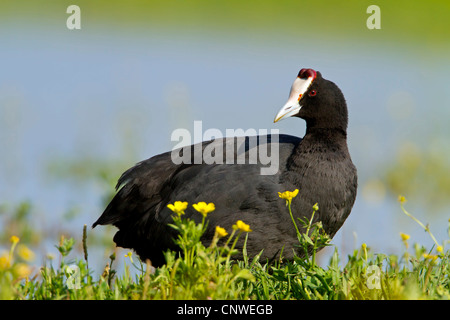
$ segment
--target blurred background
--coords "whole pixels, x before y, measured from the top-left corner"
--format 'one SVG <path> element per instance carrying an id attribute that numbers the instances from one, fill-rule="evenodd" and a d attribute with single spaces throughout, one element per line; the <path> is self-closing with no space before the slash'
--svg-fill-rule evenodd
<path id="1" fill-rule="evenodd" d="M 416 223 L 402 213 L 397 197 L 400 193 L 407 198 L 406 208 L 419 219 L 428 224 L 438 240 L 448 239 L 447 231 L 450 214 L 450 81 L 450 2 L 372 1 L 270 1 L 266 0 L 120 1 L 4 1 L 0 1 L 0 251 L 9 249 L 9 238 L 15 234 L 36 253 L 37 267 L 49 256 L 58 256 L 55 246 L 62 235 L 75 238 L 80 248 L 83 224 L 88 224 L 89 264 L 100 274 L 114 248 L 112 227 L 90 228 L 114 193 L 114 184 L 123 171 L 139 161 L 169 150 L 176 144 L 169 139 L 175 128 L 193 130 L 193 120 L 203 120 L 203 129 L 279 129 L 281 133 L 304 136 L 305 123 L 294 118 L 273 124 L 274 115 L 284 103 L 299 69 L 310 66 L 342 88 L 349 107 L 349 149 L 359 172 L 358 197 L 352 213 L 333 241 L 345 263 L 347 255 L 364 242 L 376 252 L 388 254 L 404 250 L 399 232 L 411 234 L 411 241 L 431 247 L 432 240 Z M 66 23 L 70 15 L 65 11 L 74 3 L 81 9 L 81 30 L 68 30 Z M 369 30 L 367 9 L 372 3 L 380 7 L 381 29 Z M 325 251 L 323 260 L 326 265 L 330 249 Z"/>

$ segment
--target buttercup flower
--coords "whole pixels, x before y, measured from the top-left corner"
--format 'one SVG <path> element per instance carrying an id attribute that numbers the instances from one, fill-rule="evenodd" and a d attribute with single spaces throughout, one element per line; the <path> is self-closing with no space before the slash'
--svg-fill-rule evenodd
<path id="1" fill-rule="evenodd" d="M 398 200 L 401 204 L 405 203 L 407 201 L 405 197 L 401 195 L 399 195 Z"/>
<path id="2" fill-rule="evenodd" d="M 285 199 L 286 201 L 286 205 L 290 204 L 292 200 L 292 199 L 296 197 L 299 191 L 300 190 L 296 189 L 293 191 L 286 191 L 282 193 L 280 192 L 278 192 L 280 198 Z"/>
<path id="3" fill-rule="evenodd" d="M 436 250 L 437 252 L 442 253 L 443 251 L 443 247 L 441 246 L 437 246 Z"/>
<path id="4" fill-rule="evenodd" d="M 0 256 L 0 270 L 4 270 L 8 269 L 11 265 L 9 257 L 7 254 L 3 254 L 5 255 Z"/>
<path id="5" fill-rule="evenodd" d="M 179 215 L 179 216 L 183 215 L 188 205 L 188 202 L 177 201 L 176 200 L 174 204 L 168 204 L 167 207 L 175 213 Z"/>
<path id="6" fill-rule="evenodd" d="M 24 245 L 19 245 L 18 248 L 17 252 L 20 257 L 24 260 L 26 261 L 30 261 L 34 260 L 35 256 L 34 252 Z"/>
<path id="7" fill-rule="evenodd" d="M 14 271 L 19 278 L 24 278 L 29 276 L 32 272 L 32 268 L 26 264 L 24 263 L 19 263 L 15 266 Z"/>
<path id="8" fill-rule="evenodd" d="M 400 233 L 401 238 L 403 241 L 407 241 L 410 237 L 408 234 Z"/>
<path id="9" fill-rule="evenodd" d="M 205 202 L 200 202 L 196 204 L 193 204 L 194 209 L 199 212 L 205 217 L 207 216 L 207 214 L 215 210 L 215 206 L 214 203 L 210 203 L 206 204 Z"/>
<path id="10" fill-rule="evenodd" d="M 242 220 L 238 220 L 234 226 L 233 224 L 233 229 L 236 230 L 238 229 L 244 232 L 249 232 L 253 231 L 251 230 L 249 225 L 244 223 Z"/>
<path id="11" fill-rule="evenodd" d="M 407 241 L 410 237 L 410 235 L 402 233 L 403 232 L 400 232 L 400 236 L 406 248 L 410 247 L 409 246 L 408 242 Z"/>
<path id="12" fill-rule="evenodd" d="M 428 259 L 432 261 L 435 261 L 438 257 L 439 256 L 435 255 L 424 253 L 423 256 L 425 259 Z"/>
<path id="13" fill-rule="evenodd" d="M 316 211 L 320 210 L 319 209 L 318 203 L 315 203 L 313 206 L 313 210 Z"/>
<path id="14" fill-rule="evenodd" d="M 131 263 L 133 263 L 132 254 L 132 252 L 130 251 L 123 257 L 128 257 L 130 259 Z"/>
<path id="15" fill-rule="evenodd" d="M 216 229 L 215 229 L 218 236 L 220 237 L 224 237 L 228 235 L 228 234 L 224 228 L 217 226 L 216 225 Z"/>
<path id="16" fill-rule="evenodd" d="M 11 236 L 10 240 L 13 244 L 17 244 L 20 240 L 19 237 L 15 236 Z"/>

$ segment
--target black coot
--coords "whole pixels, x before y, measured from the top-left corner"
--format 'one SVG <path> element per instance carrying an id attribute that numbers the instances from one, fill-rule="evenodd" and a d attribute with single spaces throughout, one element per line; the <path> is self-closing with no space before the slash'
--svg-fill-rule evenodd
<path id="1" fill-rule="evenodd" d="M 168 249 L 176 250 L 173 240 L 175 231 L 167 224 L 172 222 L 172 211 L 166 206 L 177 201 L 187 201 L 189 205 L 185 216 L 194 219 L 201 219 L 201 215 L 192 208 L 192 204 L 202 201 L 215 203 L 215 211 L 208 215 L 209 223 L 204 238 L 206 244 L 211 240 L 217 224 L 229 230 L 239 219 L 248 224 L 253 231 L 248 234 L 247 250 L 250 258 L 264 249 L 261 259 L 274 259 L 283 247 L 283 257 L 290 260 L 293 256 L 293 249 L 298 243 L 295 230 L 284 200 L 279 197 L 278 192 L 300 190 L 292 202 L 292 211 L 295 217 L 311 218 L 313 204 L 318 203 L 319 209 L 315 214 L 315 220 L 321 221 L 326 232 L 333 237 L 349 215 L 355 200 L 357 189 L 357 171 L 351 160 L 346 141 L 347 135 L 348 113 L 345 99 L 339 88 L 332 82 L 323 78 L 320 73 L 310 69 L 302 69 L 293 83 L 288 101 L 275 117 L 275 121 L 292 116 L 300 117 L 306 121 L 306 135 L 302 138 L 287 135 L 246 137 L 244 143 L 238 139 L 217 139 L 190 147 L 192 161 L 199 145 L 203 149 L 223 143 L 224 160 L 227 147 L 234 143 L 234 161 L 243 154 L 249 159 L 254 148 L 266 147 L 270 152 L 278 152 L 277 173 L 261 174 L 261 169 L 268 166 L 258 159 L 256 164 L 248 161 L 243 164 L 212 163 L 208 161 L 197 164 L 193 161 L 177 164 L 172 161 L 171 152 L 160 154 L 139 163 L 125 172 L 120 178 L 117 185 L 120 189 L 100 217 L 92 226 L 112 224 L 119 229 L 113 239 L 119 247 L 133 248 L 143 261 L 149 258 L 154 267 L 164 264 L 163 252 Z M 179 155 L 190 150 L 184 149 Z"/>

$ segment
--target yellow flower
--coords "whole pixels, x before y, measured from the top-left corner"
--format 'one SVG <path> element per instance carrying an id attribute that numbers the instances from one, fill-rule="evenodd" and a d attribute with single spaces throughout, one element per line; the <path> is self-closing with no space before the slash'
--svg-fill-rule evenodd
<path id="1" fill-rule="evenodd" d="M 132 252 L 130 251 L 124 256 L 127 257 L 130 259 L 131 263 L 133 263 L 132 254 Z"/>
<path id="2" fill-rule="evenodd" d="M 15 236 L 11 236 L 10 241 L 11 242 L 14 244 L 16 244 L 20 241 L 19 237 Z"/>
<path id="3" fill-rule="evenodd" d="M 30 261 L 34 260 L 35 256 L 34 252 L 24 245 L 20 245 L 18 246 L 18 250 L 17 252 L 19 256 L 20 257 L 24 260 L 26 261 Z"/>
<path id="4" fill-rule="evenodd" d="M 249 232 L 253 231 L 251 230 L 249 225 L 244 223 L 242 220 L 238 220 L 234 226 L 233 224 L 233 229 L 236 230 L 238 229 L 244 232 Z"/>
<path id="5" fill-rule="evenodd" d="M 5 255 L 0 256 L 0 270 L 4 270 L 8 269 L 11 265 L 10 260 L 10 258 L 8 254 L 3 254 Z"/>
<path id="6" fill-rule="evenodd" d="M 300 190 L 296 189 L 293 191 L 286 191 L 282 193 L 280 192 L 278 192 L 280 198 L 285 199 L 286 201 L 286 205 L 290 204 L 292 200 L 292 199 L 296 197 L 299 191 Z"/>
<path id="7" fill-rule="evenodd" d="M 215 210 L 215 206 L 214 203 L 210 203 L 206 204 L 205 202 L 200 202 L 196 204 L 193 204 L 194 209 L 199 212 L 205 217 L 207 216 L 207 214 Z"/>
<path id="8" fill-rule="evenodd" d="M 410 235 L 402 233 L 403 232 L 400 232 L 400 236 L 406 248 L 410 247 L 409 246 L 408 242 L 407 241 L 409 238 L 410 240 Z"/>
<path id="9" fill-rule="evenodd" d="M 436 250 L 437 252 L 442 253 L 443 251 L 443 247 L 441 246 L 437 246 Z"/>
<path id="10" fill-rule="evenodd" d="M 425 259 L 428 259 L 434 261 L 439 257 L 436 255 L 428 254 L 424 253 L 423 256 Z"/>
<path id="11" fill-rule="evenodd" d="M 14 273 L 18 276 L 16 277 L 23 278 L 27 277 L 32 273 L 32 269 L 31 267 L 24 263 L 19 263 L 15 266 L 14 271 Z"/>
<path id="12" fill-rule="evenodd" d="M 401 204 L 405 203 L 407 201 L 405 197 L 401 195 L 399 195 L 398 200 Z"/>
<path id="13" fill-rule="evenodd" d="M 410 235 L 406 234 L 400 232 L 401 239 L 404 241 L 407 241 L 410 237 Z"/>
<path id="14" fill-rule="evenodd" d="M 316 211 L 320 210 L 319 209 L 318 203 L 315 203 L 313 206 L 313 210 Z"/>
<path id="15" fill-rule="evenodd" d="M 217 225 L 215 230 L 218 236 L 220 237 L 224 237 L 228 235 L 228 234 L 224 228 L 218 226 Z"/>
<path id="16" fill-rule="evenodd" d="M 167 207 L 175 213 L 179 215 L 179 216 L 183 215 L 188 205 L 188 202 L 177 201 L 176 200 L 174 204 L 168 204 Z"/>

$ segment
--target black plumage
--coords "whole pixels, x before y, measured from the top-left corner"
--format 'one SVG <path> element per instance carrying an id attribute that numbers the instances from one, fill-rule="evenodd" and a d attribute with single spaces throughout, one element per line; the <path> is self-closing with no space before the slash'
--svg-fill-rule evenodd
<path id="1" fill-rule="evenodd" d="M 284 199 L 279 199 L 278 192 L 300 190 L 292 202 L 292 211 L 295 217 L 311 218 L 313 204 L 318 203 L 319 208 L 314 217 L 315 221 L 321 221 L 326 232 L 333 237 L 349 215 L 355 200 L 357 188 L 357 171 L 351 160 L 346 141 L 347 135 L 348 112 L 343 94 L 334 83 L 323 78 L 320 73 L 310 69 L 302 69 L 293 85 L 288 103 L 278 114 L 276 121 L 283 117 L 296 116 L 306 120 L 306 133 L 303 139 L 287 135 L 256 137 L 256 147 L 252 137 L 247 137 L 239 150 L 248 157 L 250 149 L 265 146 L 270 150 L 275 150 L 273 143 L 278 143 L 279 164 L 277 174 L 261 175 L 260 169 L 266 166 L 259 161 L 255 164 L 219 164 L 193 163 L 173 164 L 170 151 L 143 161 L 123 173 L 117 184 L 118 192 L 93 226 L 111 224 L 119 229 L 113 239 L 119 247 L 133 248 L 142 260 L 149 259 L 156 267 L 164 263 L 163 252 L 168 249 L 177 250 L 173 240 L 176 234 L 168 224 L 172 222 L 172 212 L 166 205 L 179 201 L 187 201 L 190 205 L 186 212 L 186 217 L 200 221 L 202 216 L 190 206 L 200 201 L 214 202 L 216 210 L 208 215 L 208 228 L 203 237 L 205 244 L 211 241 L 216 225 L 229 229 L 238 219 L 248 223 L 253 231 L 248 234 L 247 251 L 251 258 L 262 250 L 262 259 L 274 259 L 283 247 L 283 257 L 290 260 L 293 256 L 293 250 L 299 242 Z M 222 150 L 225 154 L 225 143 L 240 144 L 240 139 L 217 139 L 201 143 L 202 149 L 224 143 Z M 191 146 L 193 158 L 195 146 Z"/>

